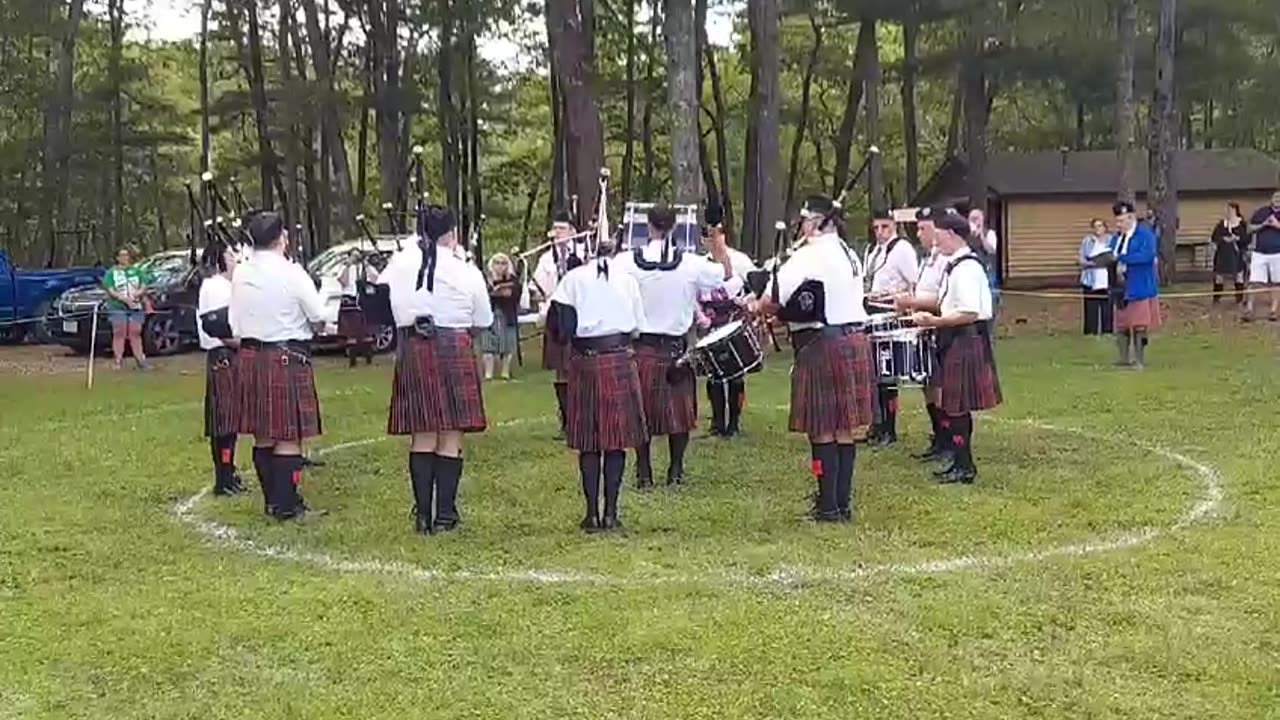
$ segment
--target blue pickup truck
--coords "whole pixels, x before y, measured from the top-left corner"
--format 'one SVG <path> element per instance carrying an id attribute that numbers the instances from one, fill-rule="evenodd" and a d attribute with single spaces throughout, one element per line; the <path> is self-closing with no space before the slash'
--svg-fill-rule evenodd
<path id="1" fill-rule="evenodd" d="M 18 343 L 24 340 L 29 334 L 41 343 L 49 340 L 43 321 L 55 299 L 69 288 L 99 282 L 105 270 L 101 268 L 75 268 L 55 270 L 29 270 L 17 268 L 4 250 L 0 248 L 0 344 Z"/>

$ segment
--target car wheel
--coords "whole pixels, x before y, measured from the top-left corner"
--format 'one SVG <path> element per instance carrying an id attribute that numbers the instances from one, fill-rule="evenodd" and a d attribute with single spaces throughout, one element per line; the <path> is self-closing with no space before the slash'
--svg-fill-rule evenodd
<path id="1" fill-rule="evenodd" d="M 372 332 L 373 342 L 373 349 L 375 353 L 380 354 L 386 353 L 394 350 L 396 343 L 396 328 L 388 325 L 377 328 Z"/>
<path id="2" fill-rule="evenodd" d="M 25 339 L 26 329 L 23 325 L 0 325 L 0 345 L 14 345 L 19 344 Z"/>
<path id="3" fill-rule="evenodd" d="M 52 305 L 52 301 L 47 300 L 38 306 L 35 313 L 36 320 L 30 323 L 29 330 L 32 337 L 37 344 L 52 344 L 57 342 L 56 339 L 49 331 L 45 320 L 49 315 Z"/>
<path id="4" fill-rule="evenodd" d="M 168 314 L 150 316 L 144 324 L 143 335 L 144 349 L 148 355 L 159 356 L 166 356 L 175 354 L 181 349 L 182 341 L 176 318 Z"/>

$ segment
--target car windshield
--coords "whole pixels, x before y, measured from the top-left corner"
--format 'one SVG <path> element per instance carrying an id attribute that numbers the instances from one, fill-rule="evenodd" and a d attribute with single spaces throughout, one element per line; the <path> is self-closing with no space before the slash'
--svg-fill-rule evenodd
<path id="1" fill-rule="evenodd" d="M 139 268 L 147 271 L 153 276 L 155 285 L 160 286 L 176 284 L 181 282 L 190 268 L 189 260 L 187 254 L 168 254 L 149 257 L 139 262 Z"/>
<path id="2" fill-rule="evenodd" d="M 308 272 L 317 277 L 338 277 L 347 264 L 350 249 L 342 250 L 336 247 L 328 249 L 312 259 L 308 265 Z"/>

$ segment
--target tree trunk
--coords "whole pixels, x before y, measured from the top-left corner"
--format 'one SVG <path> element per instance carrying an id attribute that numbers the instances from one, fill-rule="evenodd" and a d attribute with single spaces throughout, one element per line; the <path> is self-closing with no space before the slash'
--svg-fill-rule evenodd
<path id="1" fill-rule="evenodd" d="M 260 24 L 257 5 L 258 0 L 248 0 L 244 3 L 247 10 L 249 53 L 249 65 L 246 70 L 253 102 L 261 166 L 261 189 L 262 209 L 275 208 L 274 189 L 281 185 L 281 195 L 283 190 L 279 176 L 277 157 L 270 138 L 271 125 L 267 98 Z"/>
<path id="2" fill-rule="evenodd" d="M 627 37 L 626 44 L 625 74 L 626 78 L 626 106 L 625 147 L 622 165 L 622 198 L 631 198 L 634 171 L 636 118 L 636 47 L 635 22 L 635 0 L 626 0 L 624 8 Z M 706 0 L 697 0 L 704 3 Z"/>
<path id="3" fill-rule="evenodd" d="M 705 88 L 705 74 L 702 60 L 708 39 L 705 31 L 707 8 L 707 0 L 695 0 L 694 27 L 696 42 L 695 50 L 696 68 L 696 96 L 698 100 L 697 114 L 698 153 L 704 191 L 708 203 L 714 200 L 722 203 L 721 194 L 711 160 L 707 140 L 708 131 L 704 130 L 703 120 L 704 114 L 709 117 L 704 104 Z"/>
<path id="4" fill-rule="evenodd" d="M 676 203 L 696 203 L 700 199 L 702 182 L 698 151 L 698 111 L 697 80 L 698 64 L 693 5 L 691 0 L 666 0 L 664 18 L 667 65 L 667 90 L 671 152 L 672 196 Z"/>
<path id="5" fill-rule="evenodd" d="M 558 78 L 559 73 L 555 63 L 555 53 L 554 36 L 549 32 L 550 16 L 547 17 L 548 31 L 550 79 L 549 83 L 552 118 L 552 155 L 550 192 L 548 198 L 547 217 L 548 223 L 555 213 L 567 207 L 567 176 L 565 163 L 564 112 L 564 103 Z"/>
<path id="6" fill-rule="evenodd" d="M 466 45 L 467 96 L 469 136 L 470 200 L 471 200 L 469 233 L 476 239 L 472 249 L 477 263 L 483 268 L 484 264 L 483 235 L 483 215 L 482 178 L 480 164 L 479 116 L 478 107 L 479 82 L 477 71 L 477 54 L 476 27 L 479 19 L 472 13 L 467 19 Z"/>
<path id="7" fill-rule="evenodd" d="M 368 0 L 368 13 L 372 54 L 372 76 L 377 123 L 377 138 L 379 166 L 380 198 L 382 202 L 399 206 L 403 197 L 402 180 L 404 173 L 401 164 L 400 132 L 401 110 L 400 84 L 401 64 L 398 35 L 400 19 L 400 0 Z"/>
<path id="8" fill-rule="evenodd" d="M 863 98 L 867 60 L 875 46 L 875 21 L 865 17 L 861 20 L 855 48 L 854 62 L 849 74 L 846 98 L 841 124 L 835 139 L 834 158 L 835 163 L 832 196 L 837 195 L 847 182 L 850 169 L 850 162 L 853 139 L 855 134 L 857 114 Z"/>
<path id="9" fill-rule="evenodd" d="M 987 25 L 984 10 L 979 8 L 972 11 L 966 38 L 968 56 L 961 70 L 964 93 L 965 154 L 967 161 L 967 185 L 970 208 L 986 212 L 988 208 L 987 158 L 988 148 L 988 92 L 985 62 L 986 52 Z"/>
<path id="10" fill-rule="evenodd" d="M 598 175 L 604 164 L 603 129 L 600 116 L 598 95 L 595 85 L 594 58 L 590 52 L 592 44 L 586 34 L 587 27 L 583 21 L 591 15 L 583 9 L 590 6 L 583 0 L 549 0 L 546 6 L 549 33 L 554 36 L 555 63 L 565 104 L 565 127 L 566 145 L 575 151 L 566 160 L 569 178 L 568 187 L 579 199 L 579 223 L 585 228 L 585 217 L 594 206 L 599 192 Z"/>
<path id="11" fill-rule="evenodd" d="M 290 121 L 285 124 L 281 155 L 284 167 L 283 188 L 280 204 L 288 227 L 293 227 L 303 216 L 298 184 L 297 160 L 299 143 L 297 125 Z M 291 28 L 294 18 L 292 0 L 278 0 L 277 64 L 281 83 L 286 99 L 285 114 L 292 118 L 298 108 L 297 102 L 301 94 L 294 87 L 290 62 L 292 35 Z"/>
<path id="12" fill-rule="evenodd" d="M 203 0 L 201 14 L 201 25 L 199 43 L 199 70 L 201 129 L 201 145 L 200 168 L 202 175 L 210 170 L 211 164 L 210 92 L 208 57 L 208 43 L 209 19 L 212 7 L 212 0 Z M 202 207 L 208 207 L 207 190 L 203 181 L 200 185 L 200 196 Z"/>
<path id="13" fill-rule="evenodd" d="M 1176 94 L 1176 40 L 1178 32 L 1177 0 L 1162 0 L 1161 4 L 1156 49 L 1156 69 L 1155 102 L 1153 109 L 1153 139 L 1149 201 L 1156 210 L 1156 217 L 1160 232 L 1159 263 L 1161 277 L 1164 282 L 1175 282 L 1177 277 L 1176 254 L 1178 215 L 1178 192 L 1175 173 L 1175 160 L 1178 147 L 1179 120 Z"/>
<path id="14" fill-rule="evenodd" d="M 867 152 L 869 157 L 867 192 L 869 209 L 874 210 L 883 206 L 886 201 L 882 159 L 880 154 L 871 152 L 869 148 L 880 144 L 880 98 L 882 83 L 882 71 L 880 63 L 878 39 L 874 19 L 871 19 L 872 29 L 870 33 L 870 47 L 866 60 L 864 100 L 866 123 Z"/>
<path id="15" fill-rule="evenodd" d="M 907 202 L 913 202 L 919 189 L 919 136 L 918 115 L 916 98 L 919 67 L 918 51 L 920 23 L 915 13 L 914 2 L 903 23 L 904 57 L 902 75 L 902 98 L 905 156 L 905 176 Z"/>
<path id="16" fill-rule="evenodd" d="M 783 208 L 784 212 L 789 214 L 795 210 L 794 200 L 796 183 L 805 134 L 809 119 L 811 100 L 812 83 L 823 41 L 823 31 L 815 16 L 811 10 L 809 17 L 813 38 L 813 43 L 810 50 L 802 81 L 800 114 L 795 129 L 791 149 L 785 197 Z"/>
<path id="17" fill-rule="evenodd" d="M 109 0 L 108 7 L 111 42 L 111 49 L 108 73 L 112 87 L 111 106 L 112 166 L 112 183 L 110 201 L 108 205 L 110 221 L 107 226 L 112 238 L 112 244 L 118 246 L 123 242 L 125 205 L 124 200 L 124 161 L 122 69 L 123 19 L 123 0 Z"/>
<path id="18" fill-rule="evenodd" d="M 1116 80 L 1116 93 L 1114 122 L 1118 172 L 1117 185 L 1117 198 L 1129 202 L 1135 201 L 1135 185 L 1133 155 L 1133 148 L 1135 140 L 1135 100 L 1134 75 L 1137 29 L 1137 0 L 1119 0 L 1117 21 L 1119 62 Z"/>
<path id="19" fill-rule="evenodd" d="M 367 179 L 370 114 L 373 106 L 376 102 L 372 76 L 375 71 L 373 59 L 374 51 L 371 30 L 366 41 L 362 83 L 363 93 L 359 110 L 359 124 L 357 148 L 356 178 L 356 199 L 362 206 L 367 196 Z M 398 202 L 392 201 L 395 206 Z"/>
<path id="20" fill-rule="evenodd" d="M 439 0 L 440 22 L 437 62 L 438 78 L 438 117 L 441 140 L 441 161 L 448 206 L 458 208 L 461 195 L 461 165 L 460 150 L 457 145 L 458 132 L 453 89 L 453 76 L 452 59 L 455 53 L 453 8 L 450 0 Z"/>
<path id="21" fill-rule="evenodd" d="M 780 88 L 779 7 L 774 0 L 748 0 L 747 10 L 751 41 L 751 96 L 749 102 L 749 120 L 750 128 L 746 158 L 747 171 L 745 188 L 743 246 L 752 248 L 758 257 L 773 254 L 773 225 L 781 216 L 780 202 L 782 198 L 779 186 Z"/>
<path id="22" fill-rule="evenodd" d="M 330 52 L 328 42 L 321 28 L 315 0 L 302 0 L 306 18 L 307 34 L 311 48 L 316 80 L 320 93 L 319 103 L 321 123 L 332 167 L 333 183 L 337 190 L 338 224 L 343 232 L 349 231 L 354 225 L 354 199 L 348 159 L 343 137 L 343 129 L 335 95 Z M 324 228 L 328 228 L 328 215 L 325 216 Z"/>
<path id="23" fill-rule="evenodd" d="M 654 179 L 655 161 L 652 120 L 655 89 L 655 70 L 657 63 L 657 41 L 661 18 L 657 0 L 652 0 L 649 39 L 647 46 L 647 54 L 645 84 L 645 98 L 642 123 L 642 135 L 644 158 L 643 178 L 641 188 L 643 199 L 649 201 L 654 200 L 657 190 Z"/>
<path id="24" fill-rule="evenodd" d="M 1087 115 L 1085 103 L 1081 101 L 1077 101 L 1076 106 L 1075 139 L 1074 146 L 1077 151 L 1085 150 L 1087 145 L 1086 131 Z"/>
<path id="25" fill-rule="evenodd" d="M 726 105 L 714 49 L 704 41 L 703 48 L 707 64 L 707 70 L 711 80 L 712 98 L 715 111 L 713 118 L 713 130 L 716 140 L 716 163 L 721 191 L 724 213 L 724 226 L 727 236 L 732 239 L 738 236 L 730 193 L 730 169 L 728 161 L 728 145 L 725 124 Z"/>
<path id="26" fill-rule="evenodd" d="M 961 123 L 963 112 L 964 84 L 962 73 L 957 73 L 956 83 L 953 93 L 950 108 L 944 160 L 953 158 L 959 154 L 961 138 Z"/>
<path id="27" fill-rule="evenodd" d="M 54 90 L 51 94 L 46 119 L 48 125 L 42 162 L 43 177 L 38 235 L 47 245 L 47 265 L 55 265 L 59 258 L 56 230 L 67 196 L 70 176 L 67 149 L 71 127 L 74 90 L 75 54 L 79 26 L 83 16 L 84 0 L 69 0 L 67 20 L 58 43 L 52 82 Z"/>

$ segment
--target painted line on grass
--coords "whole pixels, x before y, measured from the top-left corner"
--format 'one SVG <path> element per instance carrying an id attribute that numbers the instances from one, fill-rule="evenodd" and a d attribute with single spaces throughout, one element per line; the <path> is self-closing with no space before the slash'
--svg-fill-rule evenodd
<path id="1" fill-rule="evenodd" d="M 1076 558 L 1136 548 L 1150 543 L 1160 537 L 1214 517 L 1221 511 L 1226 493 L 1219 469 L 1157 444 L 1153 444 L 1124 435 L 1099 433 L 1032 420 L 991 417 L 987 420 L 1009 425 L 1020 425 L 1042 431 L 1065 433 L 1096 441 L 1125 442 L 1148 453 L 1162 457 L 1193 472 L 1201 480 L 1202 490 L 1196 501 L 1169 526 L 1137 529 L 1090 538 L 1076 543 L 998 555 L 967 555 L 920 562 L 871 564 L 847 569 L 825 569 L 786 565 L 766 575 L 726 574 L 676 574 L 628 577 L 555 570 L 517 569 L 486 571 L 440 571 L 405 562 L 390 562 L 369 558 L 348 558 L 281 545 L 265 544 L 248 537 L 236 528 L 196 516 L 195 509 L 208 494 L 207 488 L 173 506 L 175 518 L 222 546 L 261 557 L 311 565 L 331 572 L 377 574 L 427 581 L 476 581 L 545 584 L 584 584 L 634 586 L 695 584 L 708 585 L 796 587 L 815 584 L 863 581 L 877 577 L 938 575 L 973 570 L 995 570 L 1021 564 L 1035 564 L 1062 558 Z M 316 451 L 316 456 L 381 443 L 391 438 L 383 436 L 333 445 Z M 551 419 L 545 416 L 499 422 L 494 427 L 511 427 Z"/>

